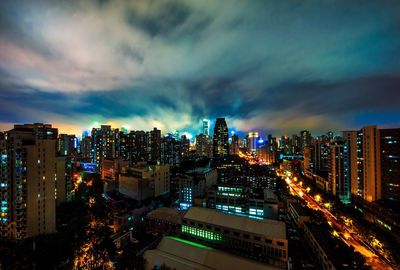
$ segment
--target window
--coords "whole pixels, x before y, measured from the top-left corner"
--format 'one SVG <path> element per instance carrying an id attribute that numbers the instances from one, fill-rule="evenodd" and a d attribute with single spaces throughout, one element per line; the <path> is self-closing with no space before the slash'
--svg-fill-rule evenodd
<path id="1" fill-rule="evenodd" d="M 277 245 L 280 246 L 284 246 L 284 243 L 283 242 L 279 242 L 278 240 Z"/>
<path id="2" fill-rule="evenodd" d="M 261 241 L 261 238 L 256 236 L 255 235 L 254 240 L 259 241 Z"/>
<path id="3" fill-rule="evenodd" d="M 239 237 L 240 235 L 240 233 L 236 232 L 234 232 L 234 236 Z"/>
<path id="4" fill-rule="evenodd" d="M 272 244 L 272 240 L 270 239 L 265 239 L 265 242 L 271 244 Z"/>

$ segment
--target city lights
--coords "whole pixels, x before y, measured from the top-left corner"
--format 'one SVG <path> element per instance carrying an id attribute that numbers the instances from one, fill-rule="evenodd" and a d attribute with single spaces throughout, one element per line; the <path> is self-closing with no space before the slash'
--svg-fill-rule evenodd
<path id="1" fill-rule="evenodd" d="M 265 269 L 375 269 L 396 270 L 400 264 L 400 0 L 372 1 L 192 1 L 185 0 L 89 1 L 32 1 L 0 1 L 0 269 L 108 269 L 172 269 L 195 268 L 220 270 Z"/>

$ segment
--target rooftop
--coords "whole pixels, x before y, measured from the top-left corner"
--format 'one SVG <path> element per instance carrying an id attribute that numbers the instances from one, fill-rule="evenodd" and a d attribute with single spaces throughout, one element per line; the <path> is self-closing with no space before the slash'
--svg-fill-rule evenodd
<path id="1" fill-rule="evenodd" d="M 286 226 L 284 222 L 272 220 L 264 219 L 266 220 L 258 220 L 240 216 L 232 215 L 221 212 L 217 210 L 210 209 L 197 207 L 191 207 L 187 212 L 183 218 L 201 222 L 202 222 L 236 230 L 248 232 L 272 238 L 286 239 Z"/>
<path id="2" fill-rule="evenodd" d="M 163 220 L 174 223 L 179 223 L 179 225 L 182 221 L 182 217 L 179 211 L 174 208 L 171 208 L 163 207 L 154 210 L 147 214 L 147 217 L 150 218 L 158 219 Z"/>
<path id="3" fill-rule="evenodd" d="M 155 263 L 158 265 L 163 264 L 175 269 L 200 269 L 205 270 L 216 269 L 241 269 L 264 270 L 277 270 L 278 268 L 258 262 L 243 258 L 230 254 L 199 244 L 189 241 L 174 237 L 164 237 L 155 250 L 147 250 L 144 256 L 148 262 L 151 270 Z"/>

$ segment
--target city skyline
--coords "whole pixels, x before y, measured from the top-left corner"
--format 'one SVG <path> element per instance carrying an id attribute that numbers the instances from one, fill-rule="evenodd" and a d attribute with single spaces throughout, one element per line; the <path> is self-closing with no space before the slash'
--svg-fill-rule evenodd
<path id="1" fill-rule="evenodd" d="M 372 124 L 381 127 L 395 127 L 400 125 L 399 93 L 400 77 L 399 5 L 394 1 L 364 2 L 362 6 L 355 2 L 339 1 L 332 3 L 281 3 L 260 1 L 227 3 L 210 1 L 138 1 L 134 2 L 92 1 L 57 2 L 13 1 L 0 3 L 0 130 L 10 130 L 14 123 L 47 122 L 59 128 L 60 132 L 78 134 L 92 127 L 95 122 L 136 130 L 151 130 L 154 126 L 166 133 L 175 130 L 198 133 L 203 118 L 214 119 L 225 116 L 229 129 L 246 132 L 267 130 L 274 135 L 291 135 L 303 129 L 318 133 L 329 131 L 354 130 Z"/>

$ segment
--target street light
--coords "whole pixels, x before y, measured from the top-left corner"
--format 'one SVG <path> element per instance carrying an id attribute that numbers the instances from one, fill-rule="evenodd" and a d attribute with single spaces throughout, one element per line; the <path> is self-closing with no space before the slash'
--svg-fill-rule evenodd
<path id="1" fill-rule="evenodd" d="M 321 200 L 321 196 L 320 195 L 316 195 L 315 197 L 315 201 L 318 202 L 322 201 Z"/>
<path id="2" fill-rule="evenodd" d="M 309 187 L 306 188 L 307 193 L 309 193 L 311 190 L 311 188 Z"/>

